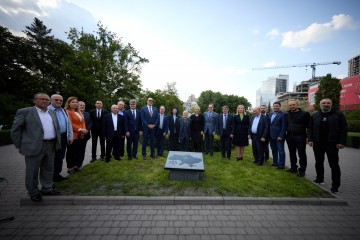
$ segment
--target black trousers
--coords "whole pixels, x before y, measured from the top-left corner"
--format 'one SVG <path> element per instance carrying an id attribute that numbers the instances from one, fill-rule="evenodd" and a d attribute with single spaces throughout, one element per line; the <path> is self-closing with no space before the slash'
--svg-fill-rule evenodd
<path id="1" fill-rule="evenodd" d="M 77 163 L 78 165 L 76 166 L 81 167 L 82 167 L 85 156 L 85 154 L 87 142 L 89 139 L 87 138 L 86 138 L 79 140 L 80 142 L 80 151 L 79 155 L 80 153 L 79 162 Z"/>
<path id="2" fill-rule="evenodd" d="M 106 160 L 110 160 L 111 158 L 111 152 L 116 160 L 120 158 L 120 142 L 121 136 L 115 131 L 113 138 L 109 139 L 106 139 Z"/>
<path id="3" fill-rule="evenodd" d="M 324 179 L 324 166 L 325 154 L 326 154 L 330 168 L 331 168 L 332 186 L 338 188 L 340 185 L 341 172 L 339 164 L 339 161 L 338 148 L 336 148 L 336 143 L 328 143 L 314 142 L 313 147 L 313 149 L 315 157 L 315 167 L 317 175 L 317 179 L 321 181 L 325 180 Z"/>
<path id="4" fill-rule="evenodd" d="M 225 157 L 230 158 L 231 156 L 231 141 L 230 134 L 229 134 L 225 132 L 220 136 L 221 143 L 221 147 L 222 157 Z"/>
<path id="5" fill-rule="evenodd" d="M 179 134 L 177 133 L 170 133 L 169 138 L 169 151 L 179 151 Z"/>
<path id="6" fill-rule="evenodd" d="M 82 149 L 81 144 L 81 140 L 79 139 L 75 139 L 72 144 L 68 145 L 66 155 L 67 168 L 69 169 L 75 167 L 81 167 L 77 165 L 81 162 L 81 156 L 82 158 L 81 149 Z"/>
<path id="7" fill-rule="evenodd" d="M 100 156 L 102 160 L 105 156 L 105 140 L 101 131 L 99 130 L 95 130 L 91 132 L 92 136 L 92 159 L 96 159 L 97 155 L 96 154 L 97 150 L 97 146 L 98 138 L 100 138 L 100 142 L 101 152 Z"/>
<path id="8" fill-rule="evenodd" d="M 213 133 L 209 133 L 209 132 L 208 130 L 205 134 L 205 152 L 208 153 L 213 153 L 214 135 Z"/>
<path id="9" fill-rule="evenodd" d="M 287 138 L 286 139 L 289 151 L 291 167 L 292 170 L 297 170 L 300 172 L 305 173 L 307 165 L 306 144 L 306 135 L 299 135 L 297 136 L 287 136 Z M 300 166 L 298 170 L 297 159 L 297 153 L 299 157 L 299 164 Z"/>
<path id="10" fill-rule="evenodd" d="M 67 147 L 67 134 L 66 132 L 61 134 L 61 148 L 57 150 L 56 150 L 55 154 L 54 167 L 54 178 L 59 177 L 60 174 L 62 170 L 63 164 L 63 159 L 64 159 Z"/>
<path id="11" fill-rule="evenodd" d="M 264 163 L 264 156 L 265 142 L 263 142 L 262 143 L 261 138 L 257 137 L 258 136 L 253 134 L 251 135 L 252 143 L 252 148 L 254 160 L 255 162 L 260 164 Z"/>

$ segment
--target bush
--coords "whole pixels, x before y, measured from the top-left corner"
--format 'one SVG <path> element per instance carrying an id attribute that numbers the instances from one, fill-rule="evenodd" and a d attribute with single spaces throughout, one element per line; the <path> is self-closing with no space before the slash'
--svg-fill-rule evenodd
<path id="1" fill-rule="evenodd" d="M 11 130 L 0 130 L 0 146 L 11 144 L 13 143 L 11 137 Z"/>
<path id="2" fill-rule="evenodd" d="M 360 132 L 360 120 L 356 120 L 350 119 L 352 120 L 347 120 L 348 127 L 348 131 L 351 132 Z"/>

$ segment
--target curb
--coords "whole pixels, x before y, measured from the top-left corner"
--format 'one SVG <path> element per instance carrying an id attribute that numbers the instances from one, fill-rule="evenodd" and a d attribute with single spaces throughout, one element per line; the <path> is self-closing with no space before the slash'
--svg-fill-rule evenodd
<path id="1" fill-rule="evenodd" d="M 251 197 L 198 197 L 176 196 L 151 196 L 149 197 L 139 196 L 64 196 L 43 196 L 43 201 L 39 202 L 34 202 L 28 197 L 22 197 L 20 200 L 20 206 L 51 205 L 312 205 L 335 206 L 347 206 L 348 204 L 346 200 L 330 198 L 281 198 L 261 197 L 257 198 Z"/>

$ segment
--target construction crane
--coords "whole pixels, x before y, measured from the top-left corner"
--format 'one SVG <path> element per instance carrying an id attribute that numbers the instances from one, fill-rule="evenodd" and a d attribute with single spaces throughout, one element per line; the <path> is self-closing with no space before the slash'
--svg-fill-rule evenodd
<path id="1" fill-rule="evenodd" d="M 254 68 L 251 70 L 255 70 L 272 69 L 284 68 L 301 67 L 309 67 L 309 65 L 312 69 L 312 77 L 311 81 L 315 81 L 315 78 L 316 66 L 321 65 L 327 65 L 334 64 L 339 65 L 342 63 L 339 61 L 333 61 L 331 62 L 314 63 L 298 64 L 294 64 L 281 66 L 265 67 L 258 68 Z"/>

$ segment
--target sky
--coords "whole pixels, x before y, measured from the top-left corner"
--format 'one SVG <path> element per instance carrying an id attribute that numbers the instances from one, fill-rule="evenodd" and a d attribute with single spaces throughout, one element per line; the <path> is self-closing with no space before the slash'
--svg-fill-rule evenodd
<path id="1" fill-rule="evenodd" d="M 299 1 L 277 0 L 32 0 L 1 0 L 0 5 L 0 24 L 18 35 L 33 22 L 34 17 L 40 18 L 58 39 L 66 40 L 66 33 L 72 26 L 90 33 L 96 30 L 99 21 L 110 31 L 115 33 L 125 43 L 131 43 L 142 57 L 149 59 L 149 63 L 145 64 L 141 73 L 142 87 L 149 90 L 164 89 L 167 83 L 175 82 L 181 100 L 185 101 L 193 93 L 197 98 L 202 91 L 211 90 L 245 97 L 254 107 L 256 102 L 256 90 L 260 88 L 263 81 L 280 74 L 289 74 L 289 91 L 293 91 L 293 85 L 312 78 L 312 67 L 297 67 L 273 69 L 252 70 L 256 68 L 279 66 L 294 64 L 321 63 L 340 61 L 341 65 L 330 64 L 318 65 L 316 69 L 316 76 L 323 76 L 329 73 L 341 79 L 347 77 L 348 60 L 360 54 L 360 1 L 348 0 L 305 0 Z"/>

